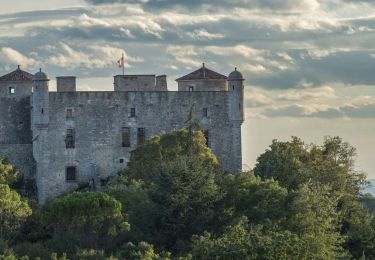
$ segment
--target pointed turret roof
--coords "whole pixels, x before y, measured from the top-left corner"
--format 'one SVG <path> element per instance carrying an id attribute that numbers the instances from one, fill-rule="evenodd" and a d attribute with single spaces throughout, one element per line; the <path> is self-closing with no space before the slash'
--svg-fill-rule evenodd
<path id="1" fill-rule="evenodd" d="M 32 81 L 33 75 L 25 71 L 21 70 L 19 64 L 18 67 L 16 70 L 5 75 L 0 77 L 0 81 L 2 82 L 7 81 Z"/>
<path id="2" fill-rule="evenodd" d="M 211 70 L 205 67 L 205 65 L 203 62 L 203 66 L 199 69 L 184 76 L 177 79 L 176 80 L 176 81 L 189 80 L 208 79 L 219 79 L 226 80 L 227 78 L 227 77 L 221 74 Z"/>

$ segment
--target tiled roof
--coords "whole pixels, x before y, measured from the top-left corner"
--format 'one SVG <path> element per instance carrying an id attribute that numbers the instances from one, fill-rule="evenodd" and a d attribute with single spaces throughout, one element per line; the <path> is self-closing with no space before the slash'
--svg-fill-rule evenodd
<path id="1" fill-rule="evenodd" d="M 226 80 L 227 78 L 227 76 L 225 76 L 209 69 L 207 68 L 203 65 L 203 67 L 191 73 L 177 79 L 175 80 L 177 81 L 188 80 L 207 79 L 221 79 Z"/>
<path id="2" fill-rule="evenodd" d="M 0 77 L 0 81 L 4 82 L 5 81 L 32 81 L 33 75 L 25 71 L 21 70 L 19 66 L 18 67 L 15 71 L 14 71 L 5 75 Z"/>

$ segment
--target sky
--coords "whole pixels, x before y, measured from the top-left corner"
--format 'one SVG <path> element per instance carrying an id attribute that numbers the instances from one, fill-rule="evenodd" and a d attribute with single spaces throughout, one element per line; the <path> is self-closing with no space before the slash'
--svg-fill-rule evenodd
<path id="1" fill-rule="evenodd" d="M 202 0 L 77 0 L 37 0 L 0 0 L 0 75 L 15 69 L 19 63 L 24 70 L 36 72 L 40 66 L 53 79 L 57 76 L 73 75 L 78 77 L 78 90 L 113 90 L 113 75 L 121 73 L 115 62 L 125 53 L 125 72 L 131 74 L 168 74 L 169 90 L 176 90 L 175 79 L 199 68 L 204 61 L 207 67 L 227 76 L 236 66 L 245 76 L 246 119 L 243 126 L 243 161 L 245 169 L 254 167 L 257 157 L 264 152 L 274 139 L 286 141 L 292 136 L 298 136 L 308 144 L 312 142 L 321 144 L 326 136 L 339 136 L 357 148 L 357 169 L 366 172 L 370 178 L 375 178 L 375 0 Z M 52 80 L 51 89 L 56 87 Z"/>

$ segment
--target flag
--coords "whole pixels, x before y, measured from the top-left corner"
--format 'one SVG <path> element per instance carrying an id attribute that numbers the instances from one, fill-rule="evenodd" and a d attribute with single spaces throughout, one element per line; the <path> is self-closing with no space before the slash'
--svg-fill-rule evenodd
<path id="1" fill-rule="evenodd" d="M 121 58 L 117 61 L 119 69 L 120 68 L 124 68 L 124 54 L 122 54 Z"/>

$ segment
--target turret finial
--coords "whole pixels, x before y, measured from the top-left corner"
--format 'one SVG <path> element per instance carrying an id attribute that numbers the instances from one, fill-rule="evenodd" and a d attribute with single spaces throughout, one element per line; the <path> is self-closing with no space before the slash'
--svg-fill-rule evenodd
<path id="1" fill-rule="evenodd" d="M 235 71 L 237 71 L 237 67 L 235 67 Z"/>
<path id="2" fill-rule="evenodd" d="M 40 72 L 42 72 L 42 69 L 40 67 Z"/>
<path id="3" fill-rule="evenodd" d="M 20 65 L 17 65 L 18 68 L 16 69 L 20 70 Z"/>
<path id="4" fill-rule="evenodd" d="M 204 69 L 205 67 L 205 63 L 202 63 L 203 67 Z"/>

